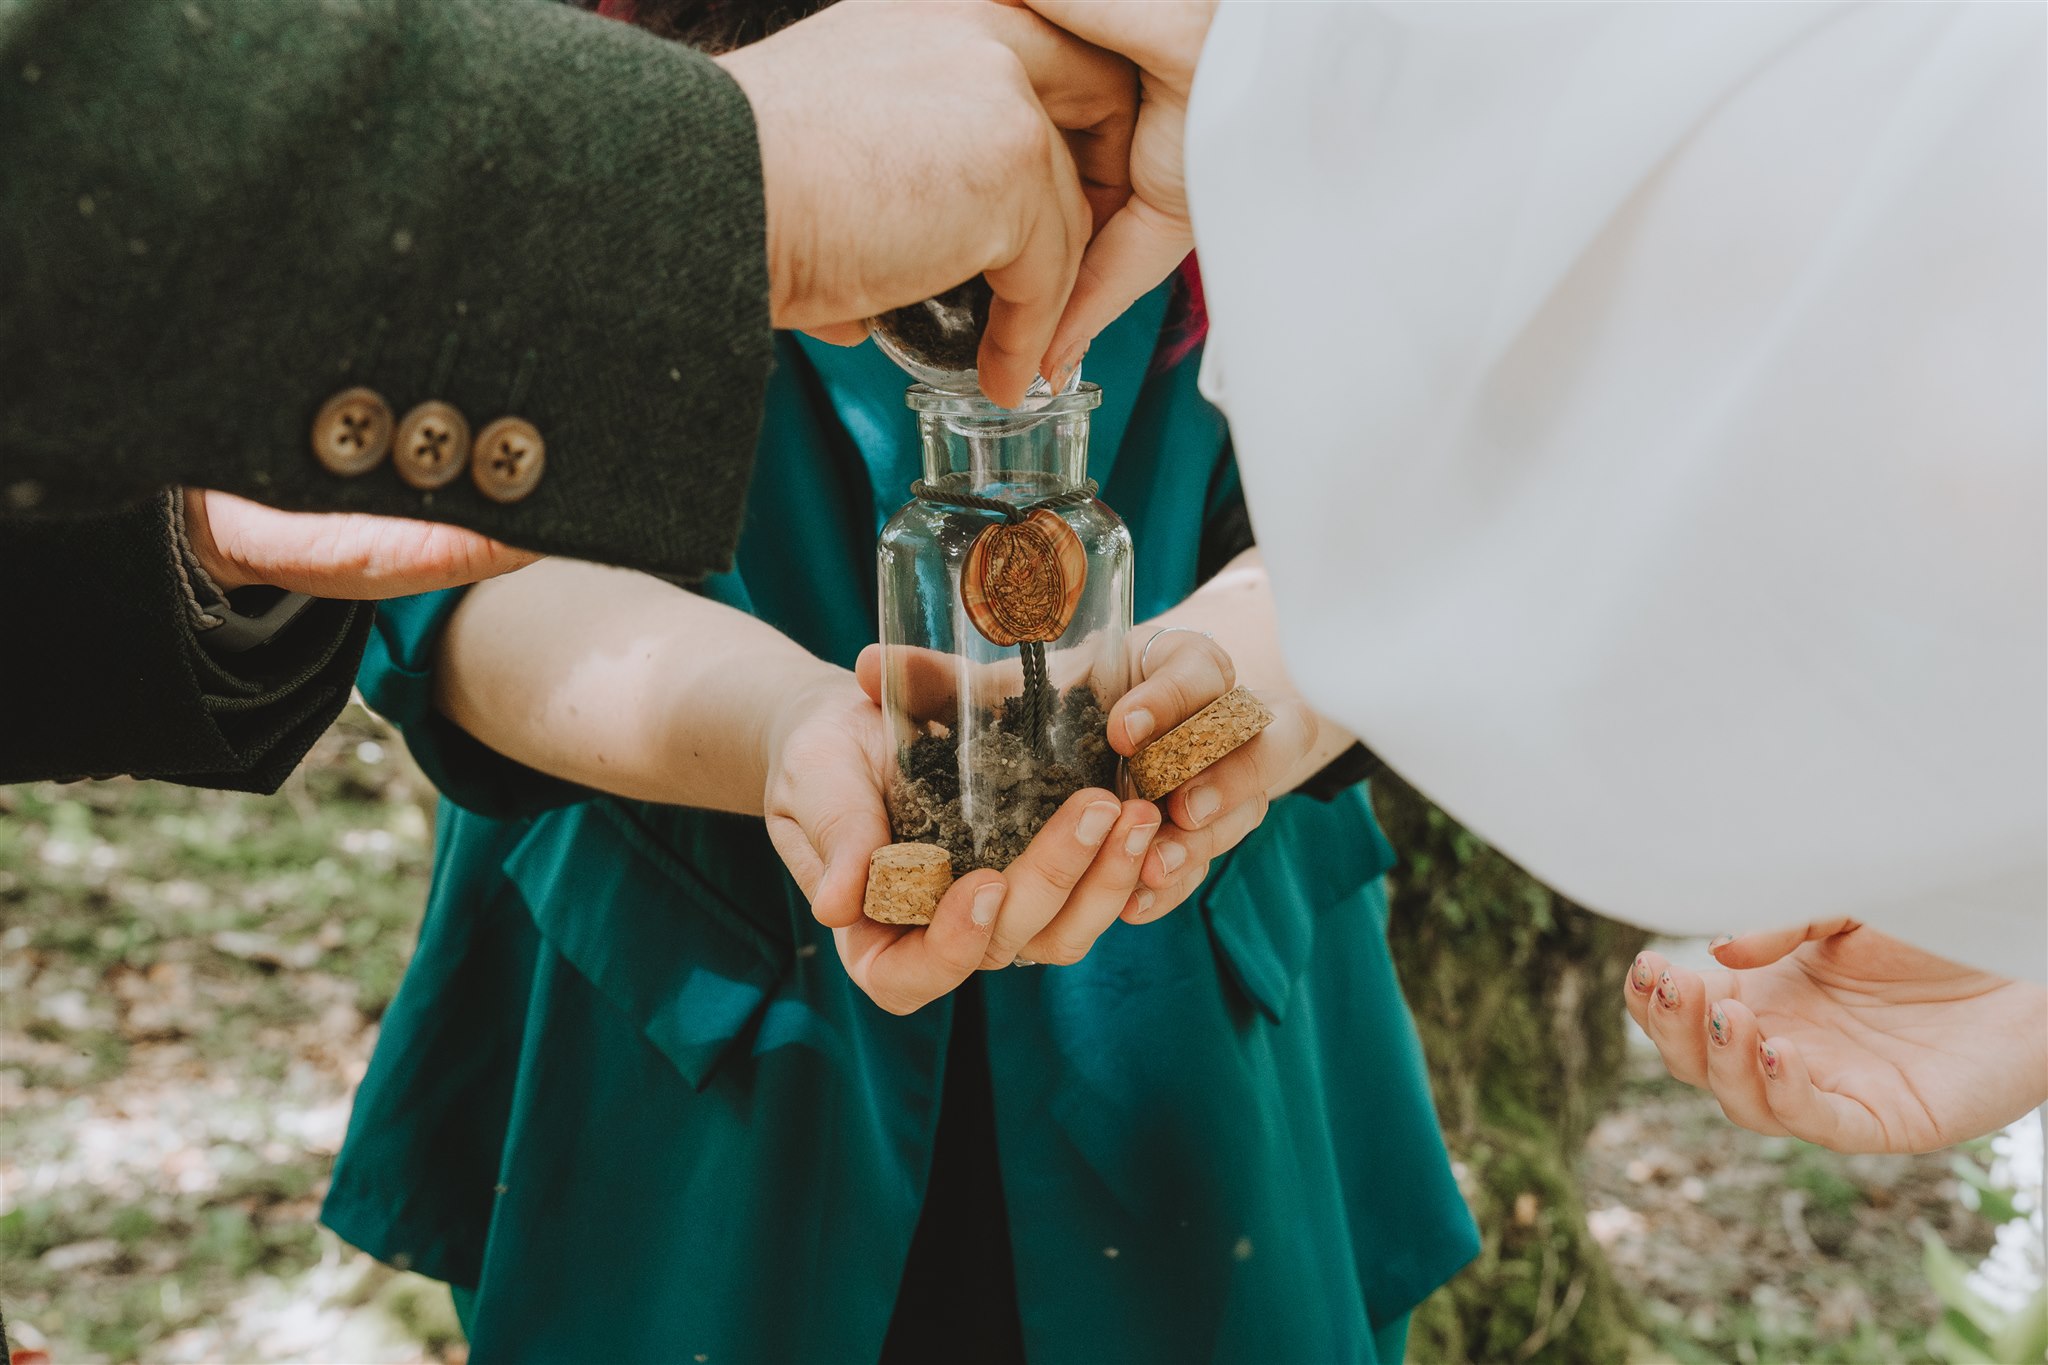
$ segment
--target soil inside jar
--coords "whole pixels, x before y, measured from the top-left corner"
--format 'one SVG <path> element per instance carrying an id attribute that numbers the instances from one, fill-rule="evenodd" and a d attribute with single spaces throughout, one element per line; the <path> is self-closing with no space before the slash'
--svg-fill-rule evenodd
<path id="1" fill-rule="evenodd" d="M 1106 741 L 1106 713 L 1091 687 L 1077 684 L 1062 695 L 1048 731 L 1056 757 L 1049 761 L 1031 749 L 1024 736 L 1022 697 L 1008 697 L 997 714 L 981 710 L 970 720 L 977 736 L 967 777 L 976 794 L 974 818 L 970 823 L 964 801 L 957 734 L 934 722 L 898 751 L 898 775 L 886 796 L 895 839 L 936 843 L 951 853 L 955 877 L 982 867 L 1002 869 L 1022 853 L 1036 833 L 1072 794 L 1088 787 L 1116 790 L 1118 757 Z"/>

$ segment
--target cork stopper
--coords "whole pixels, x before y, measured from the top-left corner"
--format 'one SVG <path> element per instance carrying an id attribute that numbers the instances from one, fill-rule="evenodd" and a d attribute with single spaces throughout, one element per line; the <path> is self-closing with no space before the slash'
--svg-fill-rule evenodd
<path id="1" fill-rule="evenodd" d="M 904 842 L 884 846 L 872 853 L 863 909 L 867 917 L 881 923 L 904 925 L 928 925 L 954 880 L 950 854 L 941 846 L 919 842 Z"/>
<path id="2" fill-rule="evenodd" d="M 1155 802 L 1259 734 L 1275 717 L 1248 689 L 1238 687 L 1221 696 L 1188 719 L 1141 749 L 1129 762 L 1129 771 L 1140 795 Z"/>

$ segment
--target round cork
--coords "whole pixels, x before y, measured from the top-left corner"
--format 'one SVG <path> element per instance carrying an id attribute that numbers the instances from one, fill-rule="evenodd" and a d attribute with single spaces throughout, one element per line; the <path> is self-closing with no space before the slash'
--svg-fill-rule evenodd
<path id="1" fill-rule="evenodd" d="M 923 842 L 904 842 L 884 846 L 872 853 L 863 909 L 867 917 L 882 923 L 904 925 L 928 924 L 953 881 L 950 855 L 943 847 Z"/>
<path id="2" fill-rule="evenodd" d="M 1135 754 L 1129 762 L 1129 771 L 1140 795 L 1155 802 L 1259 734 L 1275 717 L 1249 690 L 1237 686 Z"/>

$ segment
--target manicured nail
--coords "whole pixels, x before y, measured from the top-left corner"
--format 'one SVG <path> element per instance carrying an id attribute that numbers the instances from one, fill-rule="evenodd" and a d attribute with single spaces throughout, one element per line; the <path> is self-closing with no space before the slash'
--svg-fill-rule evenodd
<path id="1" fill-rule="evenodd" d="M 977 926 L 986 928 L 996 921 L 1005 894 L 1006 884 L 999 881 L 983 887 L 975 895 L 971 905 L 971 917 Z"/>
<path id="2" fill-rule="evenodd" d="M 1126 728 L 1127 736 L 1134 748 L 1144 742 L 1154 731 L 1156 723 L 1151 711 L 1143 708 L 1136 708 L 1126 713 Z"/>
<path id="3" fill-rule="evenodd" d="M 1656 992 L 1658 1003 L 1665 1008 L 1673 1010 L 1678 1008 L 1680 1003 L 1679 992 L 1671 972 L 1667 970 L 1659 975 Z"/>
<path id="4" fill-rule="evenodd" d="M 1190 818 L 1198 825 L 1207 821 L 1219 808 L 1221 800 L 1220 794 L 1211 786 L 1199 786 L 1189 793 L 1186 802 L 1186 809 Z"/>
<path id="5" fill-rule="evenodd" d="M 1646 955 L 1640 953 L 1634 961 L 1630 979 L 1631 986 L 1638 994 L 1646 994 L 1650 991 L 1652 979 Z"/>
<path id="6" fill-rule="evenodd" d="M 1708 948 L 1710 952 L 1717 952 L 1721 948 L 1733 942 L 1735 935 L 1720 935 L 1709 941 Z"/>
<path id="7" fill-rule="evenodd" d="M 1716 1045 L 1725 1047 L 1729 1040 L 1729 1026 L 1721 1006 L 1718 1002 L 1711 1007 L 1708 1023 L 1711 1038 Z"/>
<path id="8" fill-rule="evenodd" d="M 1762 1065 L 1768 1079 L 1775 1080 L 1779 1078 L 1781 1061 L 1779 1054 L 1769 1042 L 1759 1044 L 1759 1054 Z"/>
<path id="9" fill-rule="evenodd" d="M 1187 857 L 1185 848 L 1177 842 L 1169 840 L 1158 844 L 1157 851 L 1164 873 L 1170 876 L 1182 866 Z"/>
<path id="10" fill-rule="evenodd" d="M 1134 894 L 1135 912 L 1131 922 L 1142 922 L 1150 917 L 1156 898 L 1155 893 L 1148 889 L 1141 888 Z"/>
<path id="11" fill-rule="evenodd" d="M 1126 837 L 1126 853 L 1133 858 L 1141 857 L 1149 846 L 1160 825 L 1155 823 L 1133 828 Z"/>
<path id="12" fill-rule="evenodd" d="M 1077 837 L 1083 845 L 1092 848 L 1099 846 L 1103 842 L 1120 813 L 1120 807 L 1116 803 L 1104 801 L 1092 804 L 1086 808 L 1076 830 Z"/>

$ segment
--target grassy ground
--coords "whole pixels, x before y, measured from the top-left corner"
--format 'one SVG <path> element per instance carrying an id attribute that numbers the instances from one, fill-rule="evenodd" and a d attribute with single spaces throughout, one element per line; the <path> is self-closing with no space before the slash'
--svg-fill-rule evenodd
<path id="1" fill-rule="evenodd" d="M 1922 1269 L 1921 1229 L 1929 1227 L 1972 1262 L 1991 1247 L 1992 1227 L 1960 1203 L 1950 1156 L 1842 1156 L 1790 1139 L 1753 1134 L 1727 1123 L 1711 1098 L 1668 1077 L 1646 1040 L 1631 1059 L 1631 1078 L 1589 1141 L 1583 1172 L 1589 1222 L 1623 1282 L 1637 1297 L 1644 1326 L 1634 1357 L 1641 1362 L 1852 1365 L 1929 1360 L 1924 1339 L 1942 1311 Z"/>
<path id="2" fill-rule="evenodd" d="M 381 723 L 353 708 L 278 798 L 250 798 L 123 782 L 0 789 L 0 1297 L 19 1346 L 45 1347 L 55 1361 L 461 1361 L 465 1353 L 440 1287 L 375 1265 L 314 1224 L 355 1081 L 360 1077 L 412 942 L 428 872 L 432 793 Z M 1937 1308 L 1920 1275 L 1919 1225 L 1933 1226 L 1957 1248 L 1981 1252 L 1991 1234 L 1957 1203 L 1948 1158 L 1845 1158 L 1732 1129 L 1709 1101 L 1665 1079 L 1645 1054 L 1618 1107 L 1593 1136 L 1585 1170 L 1593 1227 L 1644 1306 L 1640 1361 L 1865 1362 L 1917 1360 Z"/>

